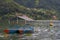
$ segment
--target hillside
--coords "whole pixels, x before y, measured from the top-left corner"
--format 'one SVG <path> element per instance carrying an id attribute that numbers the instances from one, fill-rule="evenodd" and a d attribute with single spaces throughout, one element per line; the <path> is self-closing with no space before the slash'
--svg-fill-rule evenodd
<path id="1" fill-rule="evenodd" d="M 36 20 L 42 20 L 43 19 L 43 20 L 50 20 L 50 19 L 54 19 L 54 17 L 53 16 L 55 16 L 57 19 L 60 19 L 58 15 L 59 15 L 59 13 L 58 10 L 54 9 L 53 8 L 49 9 L 51 7 L 48 5 L 48 7 L 46 7 L 44 6 L 45 5 L 45 1 L 48 1 L 46 0 L 44 1 L 44 2 L 42 2 L 43 0 L 41 1 L 41 0 L 0 0 L 0 16 L 5 17 L 4 15 L 7 15 L 7 18 L 9 15 L 15 15 L 16 13 L 20 13 L 21 14 L 27 15 L 29 17 Z M 41 2 L 43 3 L 41 4 Z M 42 7 L 41 5 L 43 5 Z M 6 14 L 9 14 L 9 15 Z M 1 19 L 1 17 L 0 18 Z M 40 3 L 40 4 L 39 4 Z M 46 3 L 47 4 L 47 3 Z M 43 4 L 44 4 L 44 5 Z M 44 8 L 45 7 L 45 8 Z M 49 7 L 49 8 L 48 7 Z"/>
<path id="2" fill-rule="evenodd" d="M 1 0 L 0 1 L 0 15 L 6 14 L 9 13 L 14 13 L 15 11 L 19 11 L 20 10 L 19 7 L 20 9 L 19 5 L 18 5 L 12 0 L 13 1 L 9 0 L 10 1 L 6 0 L 2 0 L 2 3 Z"/>
<path id="3" fill-rule="evenodd" d="M 60 8 L 60 0 L 13 0 L 16 2 L 27 7 L 34 8 L 35 7 L 40 8 L 51 9 L 55 9 L 59 10 Z"/>

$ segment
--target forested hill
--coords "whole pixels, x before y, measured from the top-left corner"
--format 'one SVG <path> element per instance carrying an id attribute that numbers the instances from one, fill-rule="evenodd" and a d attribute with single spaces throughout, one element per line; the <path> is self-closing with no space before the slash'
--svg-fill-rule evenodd
<path id="1" fill-rule="evenodd" d="M 60 0 L 13 0 L 16 2 L 27 7 L 28 7 L 32 8 L 30 7 L 35 8 L 33 7 L 42 8 L 51 9 L 55 9 L 59 10 L 60 8 Z"/>
<path id="2" fill-rule="evenodd" d="M 60 4 L 59 0 L 0 0 L 0 20 L 4 15 L 4 18 L 6 14 L 8 18 L 8 15 L 16 15 L 14 14 L 18 13 L 26 15 L 31 18 L 38 20 L 42 20 L 42 19 L 46 20 L 56 18 L 56 19 L 60 19 L 60 18 L 59 14 L 60 15 L 59 11 L 60 7 L 59 4 Z"/>

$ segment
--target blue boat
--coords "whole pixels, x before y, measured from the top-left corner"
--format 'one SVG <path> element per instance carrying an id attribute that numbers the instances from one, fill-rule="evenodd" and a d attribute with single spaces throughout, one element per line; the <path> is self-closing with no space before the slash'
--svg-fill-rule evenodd
<path id="1" fill-rule="evenodd" d="M 21 34 L 32 33 L 34 32 L 34 28 L 32 26 L 28 26 L 26 25 L 22 27 L 15 26 L 17 27 L 13 28 L 6 29 L 3 31 L 7 34 Z"/>

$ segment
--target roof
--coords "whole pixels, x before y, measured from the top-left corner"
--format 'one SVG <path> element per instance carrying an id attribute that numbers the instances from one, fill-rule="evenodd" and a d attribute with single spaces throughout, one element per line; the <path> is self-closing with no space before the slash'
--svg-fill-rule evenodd
<path id="1" fill-rule="evenodd" d="M 34 21 L 34 20 L 25 15 L 21 15 L 23 16 L 16 16 L 18 17 L 28 21 Z"/>

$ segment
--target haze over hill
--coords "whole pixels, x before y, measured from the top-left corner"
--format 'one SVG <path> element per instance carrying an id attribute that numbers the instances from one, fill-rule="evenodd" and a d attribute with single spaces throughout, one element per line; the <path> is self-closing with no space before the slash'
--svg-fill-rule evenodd
<path id="1" fill-rule="evenodd" d="M 44 20 L 47 19 L 53 19 L 53 15 L 54 16 L 58 19 L 60 19 L 60 18 L 59 14 L 60 16 L 59 10 L 60 12 L 60 7 L 59 3 L 60 5 L 60 0 L 0 0 L 0 16 L 3 16 L 8 15 L 6 16 L 11 15 L 15 15 L 17 13 L 23 14 L 28 16 L 33 19 L 39 20 L 44 19 Z M 1 19 L 1 18 L 0 17 L 0 19 Z"/>
<path id="2" fill-rule="evenodd" d="M 34 8 L 35 7 L 40 8 L 51 9 L 55 9 L 59 10 L 60 8 L 60 0 L 13 0 L 16 2 L 27 7 Z"/>

